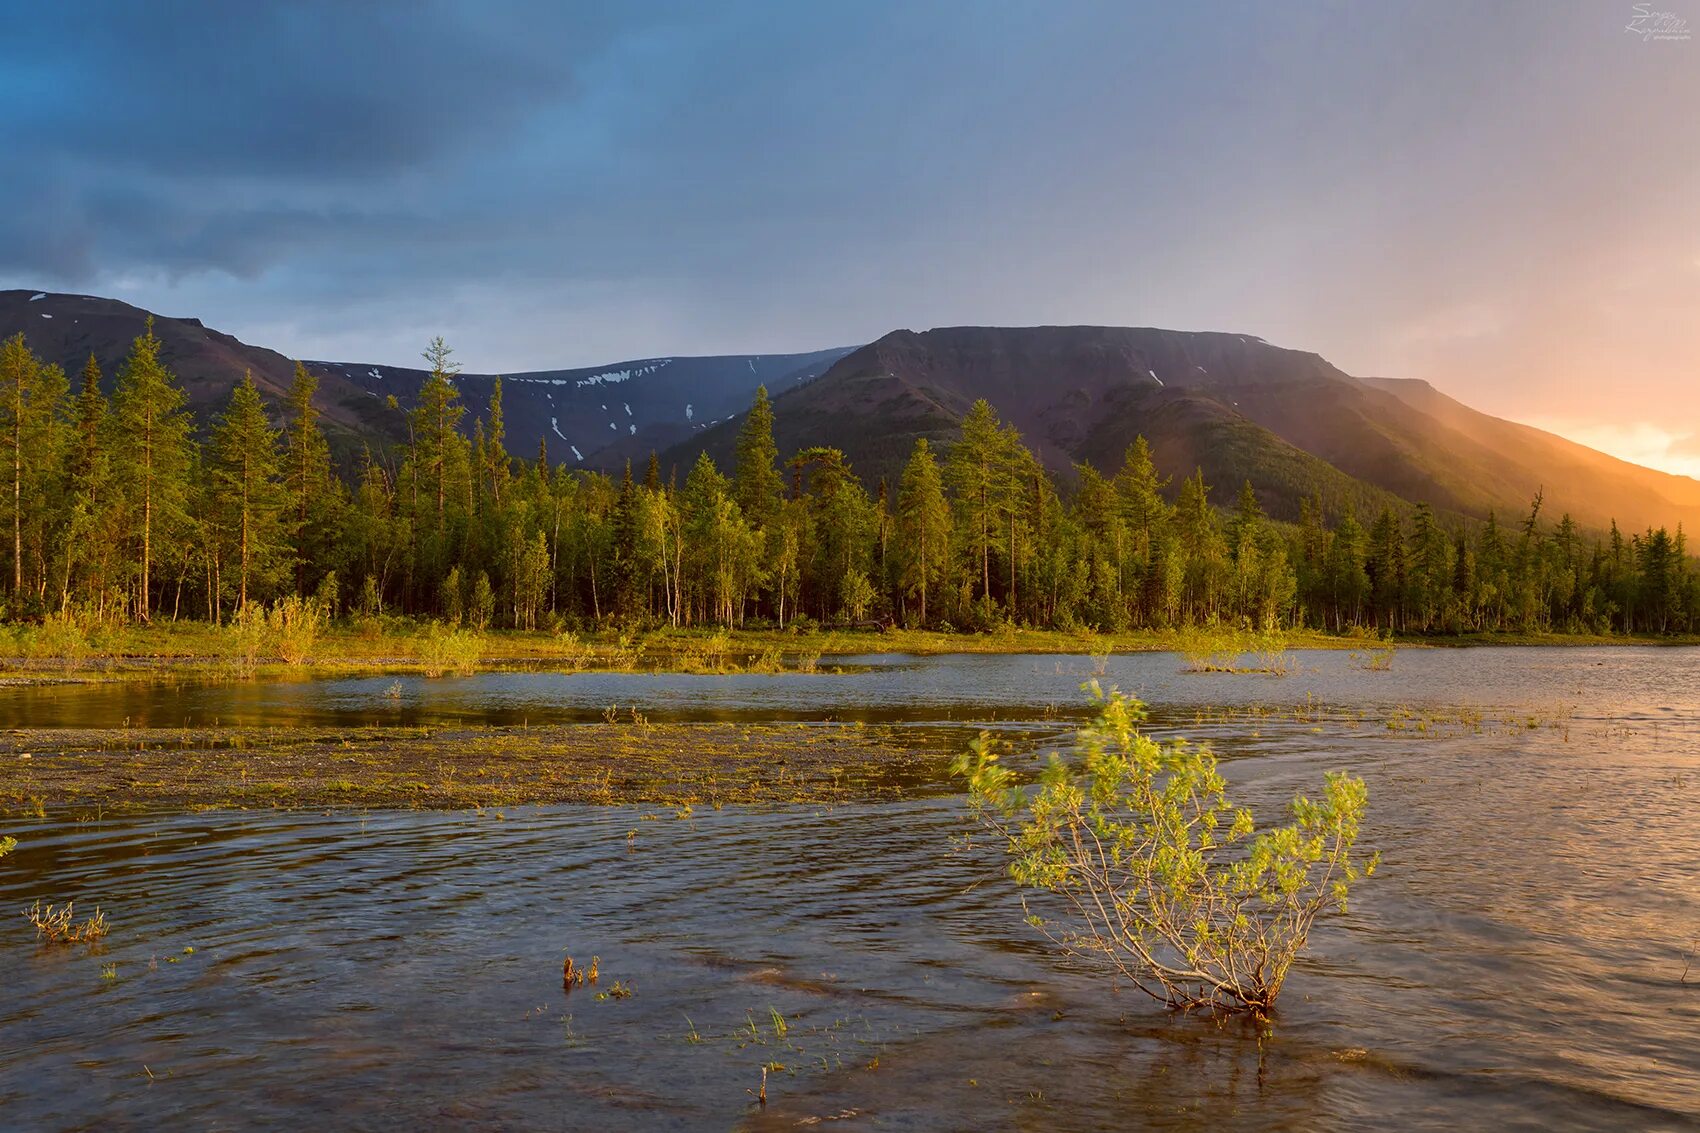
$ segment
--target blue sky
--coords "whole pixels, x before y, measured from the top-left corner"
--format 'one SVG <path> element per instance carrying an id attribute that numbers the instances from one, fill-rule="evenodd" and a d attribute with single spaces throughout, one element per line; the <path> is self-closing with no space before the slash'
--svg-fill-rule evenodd
<path id="1" fill-rule="evenodd" d="M 1646 461 L 1700 473 L 1700 114 L 1700 40 L 1642 38 L 1633 3 L 1173 4 L 860 3 L 837 4 L 294 4 L 62 4 L 14 10 L 0 48 L 0 132 L 9 172 L 0 182 L 0 284 L 112 295 L 302 356 L 401 363 L 442 332 L 472 370 L 511 371 L 659 354 L 796 350 L 865 341 L 896 327 L 1084 322 L 1237 330 L 1321 353 L 1354 373 L 1424 377 L 1481 408 L 1550 426 Z"/>

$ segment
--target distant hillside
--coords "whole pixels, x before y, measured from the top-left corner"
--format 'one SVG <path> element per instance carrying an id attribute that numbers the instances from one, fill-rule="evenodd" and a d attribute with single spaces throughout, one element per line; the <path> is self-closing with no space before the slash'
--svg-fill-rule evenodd
<path id="1" fill-rule="evenodd" d="M 135 339 L 144 332 L 149 312 L 117 300 L 79 295 L 9 290 L 0 292 L 0 338 L 23 332 L 32 351 L 48 362 L 60 364 L 74 384 L 91 352 L 101 366 L 108 390 Z M 294 362 L 273 350 L 243 343 L 232 336 L 207 328 L 197 319 L 154 315 L 156 335 L 162 340 L 161 361 L 177 375 L 198 418 L 206 422 L 224 406 L 244 371 L 251 371 L 262 395 L 275 403 L 283 398 L 293 378 Z M 358 386 L 331 375 L 322 379 L 317 400 L 334 443 L 344 450 L 362 440 L 386 441 L 405 435 L 400 417 Z"/>
<path id="2" fill-rule="evenodd" d="M 847 351 L 843 348 L 799 354 L 648 358 L 573 369 L 517 373 L 502 378 L 507 447 L 512 454 L 532 460 L 545 441 L 552 463 L 611 469 L 628 457 L 641 462 L 650 451 L 664 450 L 748 407 L 759 384 L 776 394 L 821 374 Z M 429 374 L 424 370 L 375 364 L 311 361 L 307 368 L 325 379 L 354 386 L 375 399 L 395 395 L 402 406 L 410 406 Z M 475 418 L 487 418 L 496 375 L 463 373 L 454 380 L 468 409 L 468 430 Z"/>
<path id="3" fill-rule="evenodd" d="M 821 373 L 849 348 L 808 353 L 654 358 L 588 367 L 516 374 L 504 379 L 505 418 L 510 452 L 531 459 L 547 441 L 551 460 L 586 466 L 609 466 L 674 445 L 749 405 L 757 386 L 764 384 L 777 394 Z M 35 354 L 64 368 L 74 381 L 92 351 L 103 371 L 108 389 L 132 343 L 144 331 L 149 312 L 120 301 L 89 296 L 14 290 L 0 292 L 0 338 L 22 331 Z M 206 327 L 197 319 L 153 315 L 163 361 L 179 377 L 197 417 L 204 423 L 221 410 L 244 371 L 251 371 L 262 395 L 275 405 L 283 398 L 293 377 L 294 362 L 278 353 Z M 405 416 L 387 406 L 392 394 L 403 411 L 410 407 L 427 374 L 420 369 L 379 364 L 308 361 L 305 366 L 321 380 L 317 398 L 334 446 L 346 456 L 365 443 L 382 448 L 406 437 Z M 487 414 L 495 375 L 466 373 L 455 378 L 468 409 L 468 423 Z"/>
<path id="4" fill-rule="evenodd" d="M 503 380 L 509 452 L 532 459 L 543 442 L 553 462 L 612 471 L 658 450 L 664 466 L 682 472 L 704 450 L 729 469 L 736 430 L 758 384 L 773 393 L 778 446 L 784 455 L 817 443 L 841 448 L 868 482 L 896 480 L 917 436 L 948 445 L 973 400 L 987 398 L 1049 468 L 1067 478 L 1078 461 L 1112 472 L 1136 434 L 1148 437 L 1161 471 L 1178 479 L 1201 467 L 1221 500 L 1250 478 L 1272 515 L 1292 517 L 1302 496 L 1317 496 L 1333 514 L 1349 505 L 1364 514 L 1395 500 L 1424 501 L 1451 514 L 1520 516 L 1539 490 L 1550 518 L 1567 511 L 1588 527 L 1700 526 L 1700 481 L 1639 467 L 1547 433 L 1477 412 L 1420 381 L 1352 377 L 1313 353 L 1275 347 L 1254 336 L 1139 327 L 966 327 L 895 331 L 866 346 L 793 354 L 647 358 L 598 366 L 512 374 Z M 129 304 L 95 296 L 0 290 L 0 336 L 22 331 L 37 354 L 75 374 L 92 351 L 110 382 L 149 314 Z M 203 423 L 220 410 L 245 369 L 275 405 L 289 386 L 294 364 L 282 355 L 203 326 L 197 319 L 154 316 L 165 363 L 178 375 Z M 314 360 L 306 365 L 322 379 L 318 397 L 334 446 L 346 457 L 364 444 L 384 447 L 406 436 L 405 417 L 387 406 L 392 394 L 406 411 L 427 375 L 417 368 Z M 494 376 L 468 373 L 456 377 L 471 422 L 487 415 Z"/>
<path id="5" fill-rule="evenodd" d="M 985 397 L 1051 469 L 1065 474 L 1076 461 L 1113 471 L 1134 435 L 1145 434 L 1164 473 L 1180 478 L 1201 467 L 1210 482 L 1228 490 L 1249 477 L 1273 514 L 1293 516 L 1303 495 L 1319 496 L 1333 511 L 1348 502 L 1361 511 L 1395 497 L 1466 515 L 1520 514 L 1543 488 L 1549 515 L 1567 511 L 1596 528 L 1613 518 L 1630 525 L 1700 521 L 1700 482 L 1627 464 L 1544 433 L 1469 410 L 1422 383 L 1360 380 L 1337 369 L 1317 354 L 1275 347 L 1252 335 L 1111 327 L 950 328 L 894 332 L 840 359 L 821 378 L 775 399 L 776 431 L 782 453 L 814 443 L 840 447 L 869 481 L 896 478 L 916 436 L 948 444 L 973 400 Z M 686 465 L 700 448 L 727 461 L 738 424 L 731 420 L 666 454 L 667 463 Z"/>

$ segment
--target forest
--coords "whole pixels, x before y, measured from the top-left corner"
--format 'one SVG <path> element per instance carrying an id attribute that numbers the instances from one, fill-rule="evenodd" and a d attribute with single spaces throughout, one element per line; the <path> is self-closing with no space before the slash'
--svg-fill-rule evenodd
<path id="1" fill-rule="evenodd" d="M 194 421 L 149 325 L 118 369 L 108 397 L 92 356 L 76 381 L 34 355 L 21 334 L 0 343 L 0 461 L 12 482 L 0 488 L 6 621 L 72 617 L 107 624 L 193 619 L 222 623 L 252 606 L 295 597 L 339 618 L 397 615 L 482 628 L 544 629 L 706 625 L 784 627 L 877 622 L 950 631 L 984 631 L 1002 624 L 1105 631 L 1209 625 L 1442 635 L 1491 632 L 1677 634 L 1700 628 L 1700 584 L 1681 530 L 1584 531 L 1568 516 L 1543 516 L 1538 493 L 1525 515 L 1477 520 L 1434 513 L 1425 503 L 1364 517 L 1305 503 L 1296 524 L 1266 517 L 1250 482 L 1228 501 L 1198 473 L 1174 485 L 1159 474 L 1142 437 L 1111 476 L 1082 464 L 1068 484 L 1052 477 L 985 400 L 967 412 L 960 439 L 940 452 L 918 439 L 897 485 L 865 486 L 837 449 L 811 448 L 780 458 L 766 389 L 758 391 L 727 472 L 703 454 L 681 477 L 652 454 L 642 472 L 609 477 L 507 452 L 499 384 L 487 417 L 467 422 L 450 349 L 439 337 L 425 353 L 432 374 L 408 416 L 408 441 L 338 470 L 313 403 L 317 380 L 298 364 L 279 422 L 247 375 L 214 421 Z"/>

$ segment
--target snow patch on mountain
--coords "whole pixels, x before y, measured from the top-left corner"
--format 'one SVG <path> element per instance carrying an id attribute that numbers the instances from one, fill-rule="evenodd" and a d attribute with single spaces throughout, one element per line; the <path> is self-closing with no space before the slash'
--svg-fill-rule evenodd
<path id="1" fill-rule="evenodd" d="M 1164 385 L 1161 379 L 1156 375 L 1154 370 L 1148 369 L 1148 372 L 1153 379 L 1160 387 Z"/>
<path id="2" fill-rule="evenodd" d="M 38 301 L 47 297 L 47 293 L 34 293 L 30 298 L 30 302 Z"/>
<path id="3" fill-rule="evenodd" d="M 657 360 L 645 364 L 622 369 L 603 371 L 575 381 L 576 386 L 582 388 L 586 387 L 620 383 L 655 372 L 672 361 L 670 358 Z"/>

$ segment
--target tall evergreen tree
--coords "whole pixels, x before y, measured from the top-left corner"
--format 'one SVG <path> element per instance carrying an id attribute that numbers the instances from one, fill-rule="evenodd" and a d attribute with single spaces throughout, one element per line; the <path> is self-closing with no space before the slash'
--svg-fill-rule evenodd
<path id="1" fill-rule="evenodd" d="M 136 615 L 143 622 L 151 620 L 153 568 L 160 551 L 159 540 L 181 537 L 188 525 L 189 475 L 194 455 L 184 394 L 159 357 L 161 345 L 149 317 L 146 332 L 135 340 L 130 353 L 120 369 L 110 415 L 116 442 L 113 447 L 118 481 L 126 492 Z"/>
<path id="2" fill-rule="evenodd" d="M 334 541 L 342 489 L 332 469 L 329 445 L 319 424 L 319 412 L 313 400 L 319 383 L 298 361 L 286 402 L 290 416 L 284 434 L 283 473 L 296 574 L 296 591 L 304 595 L 311 584 L 330 570 L 329 558 Z"/>
<path id="3" fill-rule="evenodd" d="M 6 503 L 12 534 L 12 595 L 15 602 L 26 598 L 26 533 L 34 551 L 36 569 L 31 572 L 38 585 L 30 587 L 38 600 L 45 580 L 46 530 L 53 504 L 50 487 L 61 458 L 67 385 L 63 372 L 57 365 L 44 365 L 28 347 L 21 332 L 0 343 L 0 457 L 11 478 Z"/>
<path id="4" fill-rule="evenodd" d="M 271 428 L 260 396 L 248 372 L 234 390 L 227 408 L 213 431 L 208 464 L 211 484 L 216 494 L 214 530 L 236 576 L 236 610 L 245 609 L 253 592 L 269 590 L 282 575 L 288 559 L 287 522 L 288 493 L 283 479 L 277 433 Z M 215 608 L 221 596 L 214 595 Z"/>
<path id="5" fill-rule="evenodd" d="M 779 454 L 773 433 L 774 419 L 766 386 L 758 386 L 753 403 L 741 427 L 736 441 L 733 483 L 734 496 L 746 520 L 755 527 L 764 528 L 771 526 L 783 494 L 783 482 L 778 467 Z"/>
<path id="6" fill-rule="evenodd" d="M 989 601 L 991 592 L 991 553 L 998 526 L 994 494 L 999 483 L 1005 437 L 995 411 L 986 399 L 977 399 L 962 422 L 960 439 L 950 446 L 946 460 L 943 479 L 949 487 L 955 508 L 956 544 L 979 569 L 981 597 Z"/>
<path id="7" fill-rule="evenodd" d="M 939 467 L 925 438 L 918 438 L 900 481 L 895 527 L 894 554 L 897 566 L 899 591 L 905 598 L 919 597 L 919 625 L 928 624 L 928 594 L 942 584 L 951 562 L 949 541 L 951 517 Z"/>

